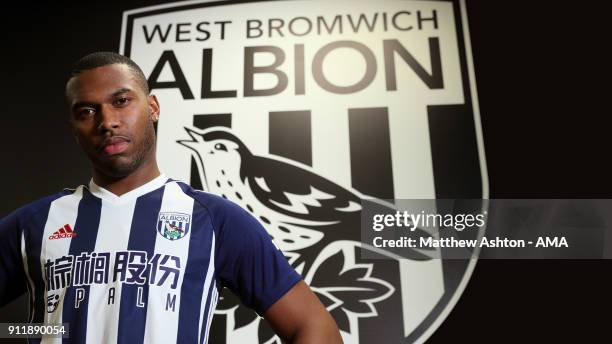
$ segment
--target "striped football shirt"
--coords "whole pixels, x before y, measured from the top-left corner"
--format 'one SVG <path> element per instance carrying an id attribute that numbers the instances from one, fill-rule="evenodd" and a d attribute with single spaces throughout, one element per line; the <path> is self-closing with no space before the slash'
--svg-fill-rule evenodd
<path id="1" fill-rule="evenodd" d="M 53 324 L 69 323 L 70 338 L 44 338 L 42 343 L 206 343 L 213 314 L 222 288 L 227 287 L 240 297 L 242 303 L 261 314 L 301 279 L 274 244 L 265 230 L 249 213 L 227 200 L 192 188 L 188 184 L 161 176 L 121 196 L 117 196 L 93 183 L 44 198 L 21 208 L 2 219 L 0 223 L 0 306 L 28 291 L 29 296 L 29 322 Z"/>

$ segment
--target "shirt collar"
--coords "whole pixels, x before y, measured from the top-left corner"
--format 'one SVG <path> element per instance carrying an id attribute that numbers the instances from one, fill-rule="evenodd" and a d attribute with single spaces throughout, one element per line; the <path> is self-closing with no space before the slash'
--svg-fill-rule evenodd
<path id="1" fill-rule="evenodd" d="M 93 178 L 90 180 L 88 190 L 95 196 L 104 200 L 112 202 L 120 202 L 129 200 L 133 199 L 157 189 L 165 184 L 168 179 L 163 173 L 157 177 L 150 181 L 120 196 L 118 196 L 111 192 L 101 187 L 94 183 Z"/>

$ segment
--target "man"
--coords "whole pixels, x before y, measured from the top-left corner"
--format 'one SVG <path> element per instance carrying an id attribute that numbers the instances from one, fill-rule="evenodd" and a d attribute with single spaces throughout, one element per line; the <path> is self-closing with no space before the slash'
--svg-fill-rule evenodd
<path id="1" fill-rule="evenodd" d="M 336 324 L 317 298 L 291 267 L 260 224 L 244 210 L 224 199 L 196 190 L 181 182 L 169 179 L 160 173 L 156 161 L 154 124 L 160 116 L 160 106 L 155 96 L 150 94 L 144 74 L 132 60 L 118 54 L 102 52 L 89 55 L 78 61 L 66 86 L 66 96 L 71 113 L 70 121 L 76 140 L 91 162 L 93 178 L 88 185 L 49 196 L 19 209 L 0 221 L 0 305 L 4 305 L 27 290 L 30 296 L 30 322 L 52 324 L 69 323 L 70 342 L 172 343 L 207 343 L 212 317 L 221 289 L 227 287 L 267 320 L 281 338 L 295 343 L 339 343 L 341 339 Z M 58 342 L 62 339 L 44 339 Z"/>

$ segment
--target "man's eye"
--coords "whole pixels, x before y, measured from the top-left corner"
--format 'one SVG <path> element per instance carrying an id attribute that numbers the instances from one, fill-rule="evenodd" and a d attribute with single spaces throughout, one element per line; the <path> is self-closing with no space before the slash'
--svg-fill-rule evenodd
<path id="1" fill-rule="evenodd" d="M 91 116 L 95 114 L 95 109 L 85 108 L 80 110 L 79 111 L 78 115 L 81 117 L 87 117 Z"/>
<path id="2" fill-rule="evenodd" d="M 122 106 L 126 105 L 129 101 L 129 99 L 124 97 L 122 98 L 120 98 L 114 101 L 114 105 L 117 106 Z"/>

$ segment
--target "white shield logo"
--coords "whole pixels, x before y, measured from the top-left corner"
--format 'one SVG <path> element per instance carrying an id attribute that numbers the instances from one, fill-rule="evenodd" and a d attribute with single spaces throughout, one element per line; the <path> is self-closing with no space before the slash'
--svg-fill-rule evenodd
<path id="1" fill-rule="evenodd" d="M 158 126 L 158 160 L 164 173 L 236 202 L 257 217 L 337 321 L 345 343 L 391 342 L 396 343 L 423 342 L 436 329 L 458 300 L 472 272 L 476 260 L 452 261 L 433 259 L 415 253 L 412 259 L 400 258 L 386 251 L 366 247 L 389 259 L 366 261 L 359 257 L 361 200 L 365 198 L 392 199 L 488 198 L 488 186 L 464 3 L 460 1 L 316 1 L 231 2 L 207 1 L 170 4 L 133 10 L 124 14 L 120 52 L 136 60 L 148 77 L 152 91 L 160 100 L 162 112 Z M 232 295 L 224 291 L 213 325 L 213 337 L 228 342 L 253 343 L 279 342 L 272 332 L 253 312 L 239 305 Z"/>
<path id="2" fill-rule="evenodd" d="M 172 241 L 180 239 L 187 235 L 188 231 L 189 232 L 191 216 L 187 214 L 180 213 L 174 212 L 160 212 L 158 216 L 157 227 L 157 232 L 165 238 Z"/>

